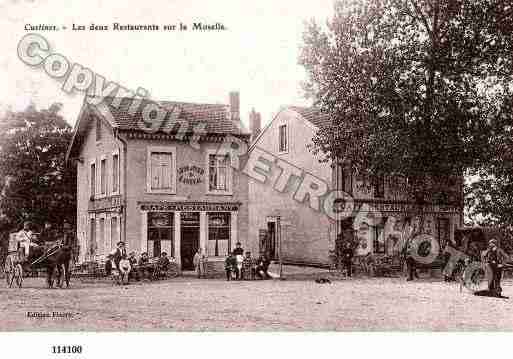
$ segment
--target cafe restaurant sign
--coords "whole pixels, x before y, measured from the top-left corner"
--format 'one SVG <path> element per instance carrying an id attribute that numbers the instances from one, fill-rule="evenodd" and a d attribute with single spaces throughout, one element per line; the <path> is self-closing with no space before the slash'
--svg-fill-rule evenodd
<path id="1" fill-rule="evenodd" d="M 189 165 L 178 168 L 178 180 L 182 183 L 192 185 L 201 183 L 203 181 L 204 169 L 197 166 L 192 165 Z"/>

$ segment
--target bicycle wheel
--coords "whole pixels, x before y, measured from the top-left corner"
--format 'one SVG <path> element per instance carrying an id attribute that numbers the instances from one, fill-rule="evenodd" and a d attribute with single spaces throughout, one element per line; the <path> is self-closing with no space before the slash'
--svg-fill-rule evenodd
<path id="1" fill-rule="evenodd" d="M 7 285 L 10 289 L 12 286 L 14 277 L 13 272 L 14 272 L 13 263 L 11 257 L 7 257 L 4 266 L 4 272 Z"/>
<path id="2" fill-rule="evenodd" d="M 17 264 L 14 269 L 14 275 L 18 288 L 21 288 L 23 283 L 23 269 L 21 265 L 22 264 Z"/>

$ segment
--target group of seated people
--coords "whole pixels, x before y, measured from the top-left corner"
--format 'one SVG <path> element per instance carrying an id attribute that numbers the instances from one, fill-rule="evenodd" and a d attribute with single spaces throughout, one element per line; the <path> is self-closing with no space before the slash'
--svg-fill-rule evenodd
<path id="1" fill-rule="evenodd" d="M 270 262 L 266 255 L 263 253 L 256 259 L 252 257 L 250 251 L 246 251 L 243 256 L 244 252 L 240 243 L 237 243 L 235 249 L 229 254 L 225 260 L 225 269 L 227 282 L 233 279 L 237 280 L 250 279 L 254 279 L 257 277 L 261 279 L 270 279 L 271 277 L 268 272 Z"/>
<path id="2" fill-rule="evenodd" d="M 129 279 L 134 279 L 138 281 L 144 279 L 157 279 L 164 276 L 166 272 L 170 269 L 171 262 L 166 252 L 162 252 L 159 257 L 154 258 L 150 258 L 147 252 L 141 253 L 141 254 L 138 260 L 135 252 L 130 252 L 127 256 L 124 242 L 119 242 L 116 250 L 111 253 L 107 256 L 107 260 L 105 264 L 105 271 L 108 276 L 111 276 L 113 270 L 124 270 L 121 264 L 126 263 L 130 264 L 125 271 L 128 271 Z"/>

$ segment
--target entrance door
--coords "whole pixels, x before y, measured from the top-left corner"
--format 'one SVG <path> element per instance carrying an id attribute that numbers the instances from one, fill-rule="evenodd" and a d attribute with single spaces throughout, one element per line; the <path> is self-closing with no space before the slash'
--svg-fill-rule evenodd
<path id="1" fill-rule="evenodd" d="M 268 227 L 267 232 L 265 249 L 266 253 L 269 257 L 269 259 L 274 260 L 278 259 L 277 258 L 276 251 L 276 222 L 268 222 L 267 225 Z"/>
<path id="2" fill-rule="evenodd" d="M 181 256 L 182 270 L 194 270 L 193 259 L 194 256 L 199 247 L 200 227 L 200 219 L 199 212 L 181 212 L 180 239 L 180 252 Z"/>

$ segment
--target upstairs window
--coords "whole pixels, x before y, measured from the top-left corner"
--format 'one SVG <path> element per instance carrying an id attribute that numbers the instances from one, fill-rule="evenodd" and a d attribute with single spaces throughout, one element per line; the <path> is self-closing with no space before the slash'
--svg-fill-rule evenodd
<path id="1" fill-rule="evenodd" d="M 174 148 L 164 147 L 151 147 L 148 149 L 147 178 L 147 188 L 148 192 L 159 193 L 175 193 L 176 187 L 176 153 Z"/>
<path id="2" fill-rule="evenodd" d="M 96 121 L 96 141 L 100 141 L 101 140 L 102 132 L 102 126 L 101 119 L 97 118 Z"/>
<path id="3" fill-rule="evenodd" d="M 100 178 L 100 191 L 102 195 L 105 195 L 106 193 L 106 159 L 101 159 Z"/>
<path id="4" fill-rule="evenodd" d="M 90 196 L 95 196 L 96 190 L 96 167 L 95 163 L 91 163 L 90 168 Z"/>
<path id="5" fill-rule="evenodd" d="M 288 150 L 287 131 L 287 126 L 285 125 L 280 125 L 279 128 L 279 152 L 285 152 Z"/>
<path id="6" fill-rule="evenodd" d="M 385 185 L 384 176 L 379 176 L 374 179 L 374 197 L 377 198 L 384 198 L 385 190 Z"/>
<path id="7" fill-rule="evenodd" d="M 118 154 L 114 154 L 112 158 L 112 192 L 116 193 L 117 192 L 119 191 L 119 156 Z"/>
<path id="8" fill-rule="evenodd" d="M 215 192 L 217 191 L 226 192 L 230 191 L 230 159 L 229 155 L 225 155 L 209 154 L 209 191 Z"/>

